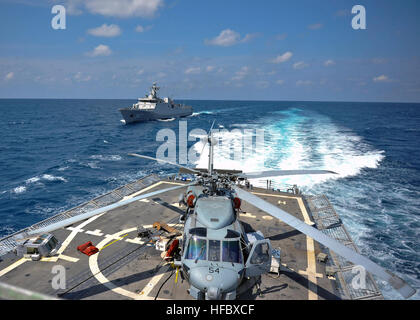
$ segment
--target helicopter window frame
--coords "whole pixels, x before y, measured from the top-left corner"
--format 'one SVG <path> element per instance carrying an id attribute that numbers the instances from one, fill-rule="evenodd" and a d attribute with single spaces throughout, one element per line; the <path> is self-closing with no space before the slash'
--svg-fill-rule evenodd
<path id="1" fill-rule="evenodd" d="M 229 229 L 228 229 L 225 237 L 226 239 L 239 238 L 240 238 L 240 233 L 239 233 L 236 231 Z"/>
<path id="2" fill-rule="evenodd" d="M 221 241 L 219 240 L 215 240 L 209 239 L 208 242 L 208 261 L 213 262 L 220 262 L 221 260 Z M 217 256 L 217 260 L 216 258 Z"/>
<path id="3" fill-rule="evenodd" d="M 223 240 L 222 243 L 222 262 L 235 263 L 243 264 L 243 257 L 240 242 L 239 240 Z M 236 254 L 236 258 L 233 254 L 232 253 Z M 236 244 L 236 248 L 234 247 Z"/>
<path id="4" fill-rule="evenodd" d="M 194 236 L 189 239 L 188 244 L 187 250 L 185 255 L 185 259 L 192 260 L 207 260 L 207 249 L 208 243 L 207 245 L 207 240 L 199 237 Z M 203 249 L 204 246 L 204 251 Z"/>
<path id="5" fill-rule="evenodd" d="M 189 233 L 194 236 L 205 237 L 203 238 L 207 237 L 207 228 L 201 227 L 197 227 L 189 230 Z"/>

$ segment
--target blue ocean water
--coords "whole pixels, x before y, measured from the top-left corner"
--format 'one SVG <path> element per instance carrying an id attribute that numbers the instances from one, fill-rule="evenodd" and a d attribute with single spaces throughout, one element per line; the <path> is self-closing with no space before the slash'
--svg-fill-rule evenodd
<path id="1" fill-rule="evenodd" d="M 242 139 L 246 134 L 244 129 L 265 129 L 264 151 L 241 161 L 229 158 L 224 150 L 216 151 L 216 167 L 242 168 L 251 171 L 273 168 L 291 169 L 314 168 L 335 170 L 339 175 L 306 177 L 300 176 L 273 179 L 274 185 L 297 184 L 308 193 L 325 193 L 333 204 L 363 254 L 406 279 L 415 289 L 420 289 L 420 144 L 420 104 L 316 102 L 202 101 L 186 101 L 194 107 L 195 114 L 187 118 L 188 131 L 197 128 L 208 130 L 215 119 L 217 128 L 228 130 L 219 134 Z M 168 174 L 177 172 L 173 167 L 127 156 L 131 151 L 153 156 L 162 142 L 156 141 L 157 131 L 167 128 L 179 131 L 179 120 L 157 121 L 128 125 L 121 123 L 118 108 L 133 104 L 131 100 L 4 100 L 0 101 L 0 237 L 11 233 L 150 173 Z M 379 281 L 380 286 L 386 298 L 400 298 L 389 286 Z M 205 166 L 207 160 L 204 153 L 199 165 Z M 265 186 L 265 180 L 252 182 Z M 420 299 L 418 292 L 414 299 Z"/>

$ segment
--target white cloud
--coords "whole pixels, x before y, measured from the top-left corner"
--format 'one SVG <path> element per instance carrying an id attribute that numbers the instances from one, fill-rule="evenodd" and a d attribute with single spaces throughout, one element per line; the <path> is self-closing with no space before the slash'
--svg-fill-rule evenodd
<path id="1" fill-rule="evenodd" d="M 136 16 L 139 17 L 153 17 L 160 7 L 162 7 L 164 2 L 163 0 L 87 0 L 83 1 L 77 0 L 68 0 L 67 5 L 71 7 L 73 12 L 78 13 L 81 11 L 80 7 L 84 6 L 90 13 L 108 16 L 124 18 Z"/>
<path id="2" fill-rule="evenodd" d="M 141 69 L 137 71 L 137 75 L 142 75 L 144 73 L 144 69 Z"/>
<path id="3" fill-rule="evenodd" d="M 270 62 L 278 64 L 280 63 L 283 63 L 289 60 L 293 55 L 293 53 L 291 52 L 287 52 L 282 55 L 277 56 L 277 57 Z"/>
<path id="4" fill-rule="evenodd" d="M 390 80 L 389 77 L 385 75 L 381 75 L 377 77 L 374 77 L 373 80 L 375 82 L 391 82 L 391 78 Z"/>
<path id="5" fill-rule="evenodd" d="M 210 72 L 214 70 L 216 68 L 213 66 L 207 66 L 206 69 L 207 72 Z"/>
<path id="6" fill-rule="evenodd" d="M 6 74 L 5 79 L 6 80 L 11 80 L 14 76 L 14 72 L 10 72 Z"/>
<path id="7" fill-rule="evenodd" d="M 99 37 L 115 37 L 120 35 L 121 34 L 121 30 L 119 26 L 114 24 L 109 25 L 105 24 L 101 25 L 103 26 L 87 30 L 88 34 Z"/>
<path id="8" fill-rule="evenodd" d="M 87 53 L 87 55 L 92 57 L 101 56 L 109 56 L 112 52 L 108 46 L 101 44 L 102 45 L 98 45 L 93 51 Z"/>
<path id="9" fill-rule="evenodd" d="M 297 70 L 302 69 L 308 67 L 308 64 L 306 64 L 302 61 L 298 62 L 297 62 L 293 64 L 293 68 L 295 69 L 299 69 Z"/>
<path id="10" fill-rule="evenodd" d="M 141 33 L 142 33 L 151 29 L 153 27 L 151 26 L 144 26 L 138 25 L 135 29 L 136 32 Z"/>
<path id="11" fill-rule="evenodd" d="M 187 74 L 199 74 L 201 72 L 201 68 L 199 67 L 189 67 L 191 68 L 187 68 L 184 73 Z"/>
<path id="12" fill-rule="evenodd" d="M 244 38 L 240 41 L 243 42 L 248 42 L 257 37 L 258 35 L 259 37 L 259 33 L 253 33 L 249 34 L 246 34 Z"/>
<path id="13" fill-rule="evenodd" d="M 241 40 L 241 35 L 237 32 L 233 30 L 229 29 L 225 29 L 216 37 L 210 40 L 206 39 L 204 44 L 210 45 L 221 46 L 225 46 L 225 47 L 234 45 L 240 43 L 247 42 L 254 38 L 259 34 L 255 33 L 251 34 L 246 34 L 244 38 L 242 39 Z"/>
<path id="14" fill-rule="evenodd" d="M 246 76 L 248 75 L 249 71 L 249 67 L 245 66 L 240 69 L 240 70 L 236 72 L 234 77 L 232 77 L 232 80 L 241 80 Z"/>
<path id="15" fill-rule="evenodd" d="M 329 66 L 335 65 L 336 64 L 335 61 L 331 60 L 328 60 L 324 62 L 324 66 L 328 67 Z"/>
<path id="16" fill-rule="evenodd" d="M 282 85 L 286 82 L 285 81 L 280 79 L 275 82 L 277 83 L 275 84 Z"/>
<path id="17" fill-rule="evenodd" d="M 78 72 L 74 75 L 74 79 L 79 82 L 86 82 L 91 80 L 91 76 L 89 75 L 85 76 L 81 73 L 83 72 Z"/>

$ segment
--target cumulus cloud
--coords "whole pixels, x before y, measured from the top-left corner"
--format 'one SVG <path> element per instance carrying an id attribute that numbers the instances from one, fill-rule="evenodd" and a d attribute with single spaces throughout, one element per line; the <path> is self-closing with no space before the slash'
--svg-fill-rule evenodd
<path id="1" fill-rule="evenodd" d="M 234 45 L 240 43 L 248 42 L 254 38 L 258 35 L 257 33 L 247 34 L 246 34 L 244 38 L 241 39 L 241 35 L 237 32 L 233 30 L 229 29 L 224 29 L 220 34 L 214 38 L 209 40 L 207 39 L 205 40 L 205 44 L 209 45 L 220 46 L 225 46 L 225 47 Z"/>
<path id="2" fill-rule="evenodd" d="M 280 79 L 275 82 L 277 83 L 275 84 L 282 85 L 286 82 L 285 81 Z"/>
<path id="3" fill-rule="evenodd" d="M 14 76 L 14 72 L 10 72 L 6 74 L 5 79 L 5 80 L 9 80 L 13 79 Z"/>
<path id="4" fill-rule="evenodd" d="M 95 47 L 93 51 L 87 53 L 88 56 L 92 57 L 103 56 L 107 56 L 111 55 L 112 51 L 111 50 L 108 46 L 101 44 L 96 47 Z"/>
<path id="5" fill-rule="evenodd" d="M 324 62 L 324 66 L 328 67 L 329 66 L 335 65 L 336 64 L 335 61 L 331 60 L 328 60 Z"/>
<path id="6" fill-rule="evenodd" d="M 77 0 L 68 0 L 66 7 L 71 8 L 69 13 L 78 14 L 82 13 L 82 8 L 86 9 L 90 13 L 122 18 L 135 17 L 153 17 L 159 9 L 163 6 L 164 2 L 163 0 L 83 0 L 85 1 Z"/>
<path id="7" fill-rule="evenodd" d="M 278 64 L 280 63 L 283 63 L 289 60 L 293 55 L 293 53 L 288 51 L 282 55 L 280 55 L 275 58 L 270 62 Z"/>
<path id="8" fill-rule="evenodd" d="M 308 67 L 308 64 L 305 64 L 304 61 L 299 61 L 301 62 L 297 62 L 293 64 L 293 68 L 298 70 L 301 69 Z"/>
<path id="9" fill-rule="evenodd" d="M 106 25 L 108 24 L 103 24 L 102 26 L 87 30 L 88 34 L 99 37 L 115 37 L 120 35 L 121 34 L 121 30 L 119 26 L 114 24 Z"/>
<path id="10" fill-rule="evenodd" d="M 391 78 L 390 80 L 389 77 L 385 75 L 381 75 L 377 77 L 374 77 L 373 80 L 375 82 L 391 82 Z"/>

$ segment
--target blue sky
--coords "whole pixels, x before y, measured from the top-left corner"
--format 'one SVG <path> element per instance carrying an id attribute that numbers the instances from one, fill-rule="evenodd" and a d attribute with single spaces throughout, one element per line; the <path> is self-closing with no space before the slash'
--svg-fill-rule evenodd
<path id="1" fill-rule="evenodd" d="M 352 2 L 348 0 L 290 1 L 269 0 L 263 1 L 231 0 L 227 1 L 161 0 L 70 0 L 60 1 L 0 0 L 0 98 L 136 98 L 143 95 L 154 80 L 159 82 L 163 94 L 180 99 L 300 100 L 420 102 L 420 29 L 417 15 L 420 11 L 420 1 L 371 0 Z M 351 9 L 356 3 L 366 7 L 367 30 L 354 30 L 351 26 L 352 16 Z M 54 30 L 51 26 L 52 6 L 61 3 L 66 9 L 66 30 Z"/>

